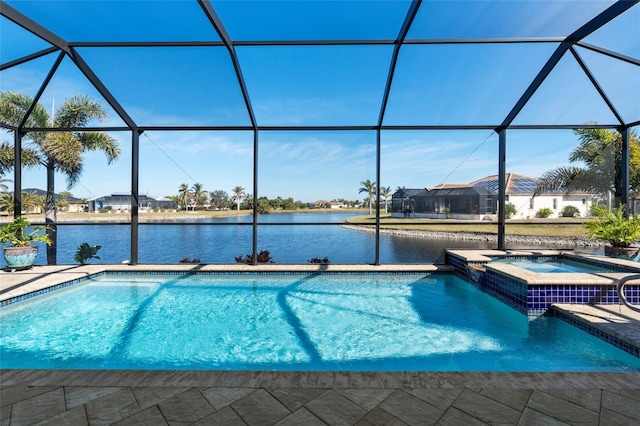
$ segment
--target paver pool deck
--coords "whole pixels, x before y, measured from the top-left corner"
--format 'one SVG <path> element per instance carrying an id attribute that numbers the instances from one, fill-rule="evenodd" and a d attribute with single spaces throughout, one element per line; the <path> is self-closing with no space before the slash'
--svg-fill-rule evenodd
<path id="1" fill-rule="evenodd" d="M 36 370 L 1 369 L 0 374 L 0 426 L 36 424 L 71 425 L 163 425 L 167 424 L 234 425 L 417 425 L 440 424 L 444 425 L 505 424 L 534 425 L 543 424 L 640 425 L 640 373 L 502 373 L 480 372 L 448 373 L 432 372 L 305 372 L 243 371 L 152 371 Z M 141 265 L 68 265 L 64 266 L 37 266 L 28 271 L 0 272 L 0 301 L 36 290 L 106 270 L 148 271 L 153 270 L 297 270 L 420 271 L 427 272 L 448 267 L 428 265 L 332 265 L 328 266 L 310 265 Z M 640 314 L 619 305 L 561 305 L 556 307 L 604 327 L 640 339 Z"/>

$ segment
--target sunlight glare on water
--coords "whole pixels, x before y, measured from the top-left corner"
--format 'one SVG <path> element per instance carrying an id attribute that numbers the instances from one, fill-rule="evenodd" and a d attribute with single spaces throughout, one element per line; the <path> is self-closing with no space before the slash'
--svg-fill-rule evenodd
<path id="1" fill-rule="evenodd" d="M 0 353 L 5 368 L 122 369 L 305 370 L 422 371 L 640 371 L 640 360 L 555 318 L 541 318 L 529 323 L 526 317 L 478 290 L 472 285 L 451 275 L 395 274 L 243 274 L 175 275 L 106 275 L 0 309 L 3 331 L 0 337 Z"/>

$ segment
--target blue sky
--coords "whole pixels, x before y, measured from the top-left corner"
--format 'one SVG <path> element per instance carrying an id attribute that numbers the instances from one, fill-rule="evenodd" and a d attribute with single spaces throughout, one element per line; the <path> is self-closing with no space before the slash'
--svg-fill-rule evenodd
<path id="1" fill-rule="evenodd" d="M 236 46 L 237 56 L 259 126 L 371 126 L 377 123 L 393 48 L 389 45 L 343 46 Z M 499 125 L 558 44 L 552 43 L 522 44 L 405 45 L 401 48 L 383 124 L 387 125 Z M 245 126 L 251 125 L 227 50 L 219 46 L 200 47 L 110 48 L 79 47 L 77 51 L 139 126 L 195 126 L 214 125 Z M 374 131 L 264 131 L 259 132 L 258 169 L 259 195 L 308 201 L 339 198 L 362 199 L 360 181 L 376 179 L 376 135 Z M 394 40 L 410 3 L 406 1 L 216 1 L 212 3 L 232 40 Z M 220 41 L 195 1 L 17 1 L 6 2 L 67 41 Z M 140 192 L 155 196 L 176 195 L 180 184 L 203 183 L 205 190 L 230 190 L 238 184 L 253 191 L 253 135 L 251 131 L 146 132 L 141 135 Z M 564 37 L 613 2 L 609 1 L 494 1 L 468 2 L 454 1 L 423 1 L 407 39 Z M 497 172 L 498 136 L 490 130 L 446 131 L 386 131 L 382 132 L 381 184 L 385 187 L 427 187 L 445 182 L 466 183 Z M 567 53 L 515 120 L 514 124 L 580 124 L 589 121 L 616 123 L 615 118 L 573 57 Z M 566 162 L 577 141 L 571 130 L 512 130 L 508 131 L 507 171 L 535 177 Z M 640 72 L 638 66 L 578 47 L 577 51 L 627 122 L 640 120 Z M 130 190 L 131 140 L 130 132 L 110 132 L 121 143 L 122 157 L 109 167 L 101 153 L 86 153 L 83 179 L 70 191 L 80 198 Z M 584 40 L 588 43 L 640 59 L 640 6 L 636 6 Z M 67 57 L 44 91 L 41 102 L 48 107 L 80 92 L 102 100 L 101 95 Z M 57 55 L 52 54 L 0 72 L 0 89 L 35 94 Z M 3 17 L 0 21 L 2 64 L 50 46 Z M 25 170 L 22 186 L 44 188 L 45 170 Z M 110 116 L 102 125 L 123 126 L 122 120 L 109 108 Z M 55 184 L 58 191 L 67 189 L 62 175 Z M 12 138 L 3 131 L 2 141 Z"/>

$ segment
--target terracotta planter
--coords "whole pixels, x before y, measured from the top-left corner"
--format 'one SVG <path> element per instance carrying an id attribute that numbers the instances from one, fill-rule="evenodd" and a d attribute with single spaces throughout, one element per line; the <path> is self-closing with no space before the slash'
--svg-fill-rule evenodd
<path id="1" fill-rule="evenodd" d="M 7 264 L 7 268 L 13 270 L 21 270 L 31 268 L 34 262 L 38 252 L 38 246 L 21 246 L 19 247 L 8 247 L 4 248 L 4 257 Z"/>
<path id="2" fill-rule="evenodd" d="M 605 246 L 604 252 L 606 256 L 624 259 L 628 260 L 637 261 L 638 259 L 638 255 L 640 251 L 640 247 L 633 247 L 623 248 L 619 247 Z"/>

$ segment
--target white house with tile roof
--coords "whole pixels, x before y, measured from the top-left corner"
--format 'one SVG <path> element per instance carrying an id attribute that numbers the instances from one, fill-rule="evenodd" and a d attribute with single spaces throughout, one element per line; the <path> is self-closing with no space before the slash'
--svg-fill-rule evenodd
<path id="1" fill-rule="evenodd" d="M 448 218 L 459 219 L 481 219 L 493 220 L 497 218 L 498 208 L 498 175 L 490 175 L 467 184 L 442 184 L 435 187 L 429 187 L 422 189 L 400 189 L 393 194 L 392 201 L 392 217 L 400 217 Z M 553 212 L 551 217 L 561 217 L 563 209 L 568 206 L 574 206 L 582 217 L 588 216 L 595 194 L 581 192 L 569 194 L 561 190 L 541 193 L 534 196 L 537 185 L 537 179 L 512 173 L 506 174 L 506 202 L 515 206 L 516 212 L 511 218 L 516 219 L 535 218 L 538 211 L 543 208 L 548 208 Z"/>

